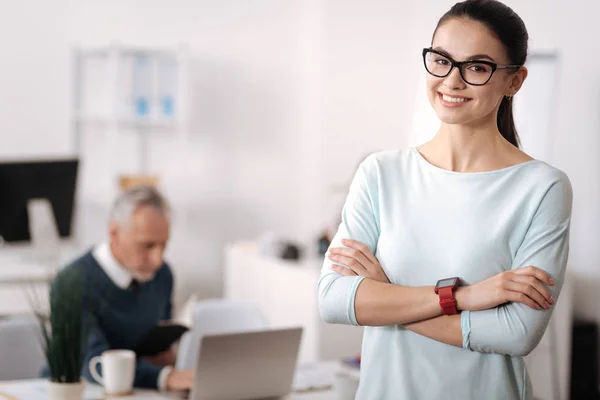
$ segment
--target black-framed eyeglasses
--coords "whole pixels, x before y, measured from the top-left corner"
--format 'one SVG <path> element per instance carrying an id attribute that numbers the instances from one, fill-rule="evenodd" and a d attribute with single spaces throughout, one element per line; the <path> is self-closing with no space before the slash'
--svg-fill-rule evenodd
<path id="1" fill-rule="evenodd" d="M 424 48 L 422 53 L 425 68 L 429 74 L 441 78 L 447 77 L 455 67 L 459 69 L 460 74 L 462 78 L 467 84 L 475 86 L 481 86 L 486 84 L 491 78 L 496 70 L 501 69 L 519 69 L 522 65 L 499 64 L 484 60 L 472 60 L 457 62 L 447 55 L 439 51 L 428 48 Z"/>

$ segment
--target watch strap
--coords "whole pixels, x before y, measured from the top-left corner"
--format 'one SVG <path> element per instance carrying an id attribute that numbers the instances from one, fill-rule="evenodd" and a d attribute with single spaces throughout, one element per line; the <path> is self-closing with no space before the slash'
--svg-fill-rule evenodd
<path id="1" fill-rule="evenodd" d="M 456 300 L 454 294 L 455 287 L 449 286 L 451 287 L 447 287 L 439 288 L 438 291 L 439 299 L 439 303 L 442 309 L 443 314 L 448 315 L 454 315 L 458 313 Z"/>

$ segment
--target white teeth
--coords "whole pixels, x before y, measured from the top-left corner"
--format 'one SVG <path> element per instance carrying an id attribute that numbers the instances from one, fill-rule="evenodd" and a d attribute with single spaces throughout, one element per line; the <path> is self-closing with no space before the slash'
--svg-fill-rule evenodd
<path id="1" fill-rule="evenodd" d="M 469 99 L 465 98 L 461 98 L 451 97 L 444 95 L 442 95 L 443 100 L 447 102 L 456 103 L 460 103 L 465 102 Z"/>

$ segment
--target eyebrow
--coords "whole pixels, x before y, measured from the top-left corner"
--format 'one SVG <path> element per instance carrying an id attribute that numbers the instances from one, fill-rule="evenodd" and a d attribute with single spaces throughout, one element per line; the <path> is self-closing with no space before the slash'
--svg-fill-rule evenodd
<path id="1" fill-rule="evenodd" d="M 471 56 L 467 58 L 467 61 L 478 60 L 487 59 L 493 62 L 496 62 L 493 58 L 488 55 L 484 54 L 477 54 Z M 450 54 L 442 48 L 440 47 L 436 47 L 432 49 L 438 51 L 439 51 L 446 54 L 446 55 L 450 56 Z"/>

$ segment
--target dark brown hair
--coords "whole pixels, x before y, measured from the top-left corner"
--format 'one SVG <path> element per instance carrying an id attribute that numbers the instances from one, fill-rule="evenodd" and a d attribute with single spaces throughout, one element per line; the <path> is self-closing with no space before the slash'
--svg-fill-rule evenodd
<path id="1" fill-rule="evenodd" d="M 529 36 L 523 20 L 509 7 L 497 0 L 467 0 L 456 4 L 440 18 L 434 32 L 434 37 L 440 26 L 452 19 L 465 18 L 482 23 L 490 29 L 505 46 L 509 59 L 510 64 L 522 65 L 526 62 L 528 51 L 528 42 Z M 512 106 L 512 97 L 505 96 L 500 105 L 497 117 L 498 128 L 503 137 L 513 145 L 519 148 L 520 140 L 514 122 Z"/>

